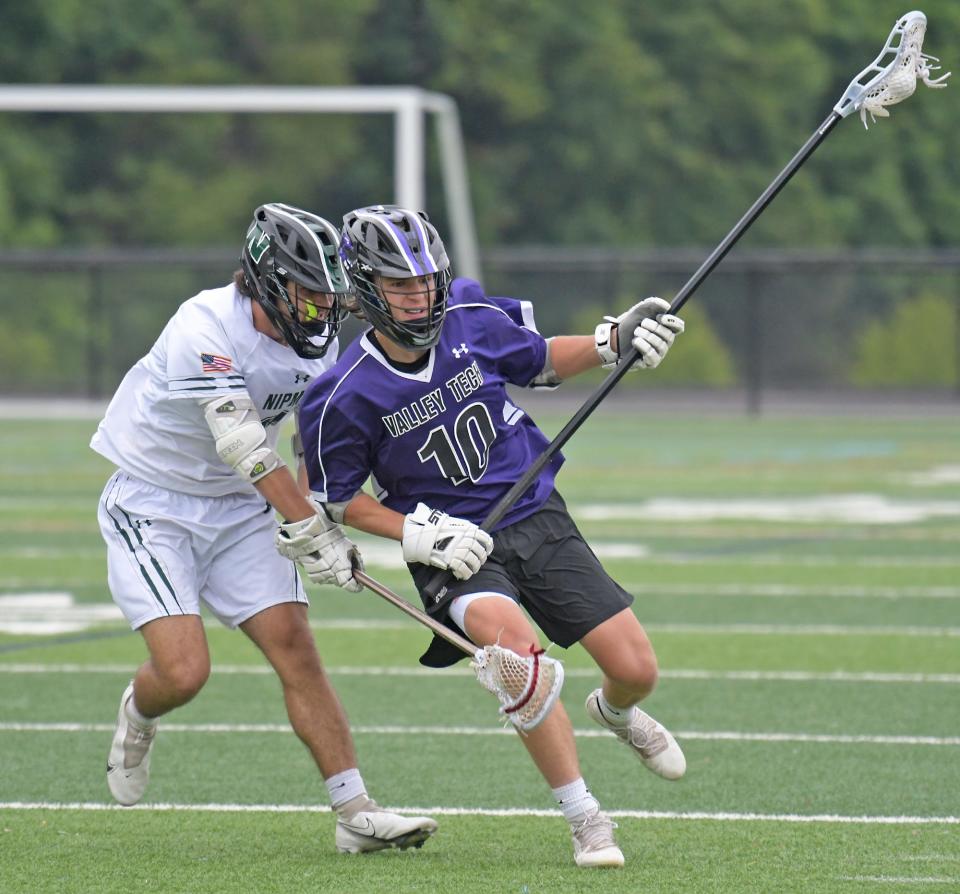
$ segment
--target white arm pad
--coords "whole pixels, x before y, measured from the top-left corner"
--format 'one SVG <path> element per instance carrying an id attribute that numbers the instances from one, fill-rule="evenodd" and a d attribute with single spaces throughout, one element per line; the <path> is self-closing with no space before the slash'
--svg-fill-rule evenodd
<path id="1" fill-rule="evenodd" d="M 543 368 L 539 374 L 528 383 L 527 387 L 533 389 L 553 389 L 560 385 L 563 381 L 557 374 L 552 364 L 551 351 L 551 345 L 552 339 L 546 339 L 547 349 L 545 361 Z"/>
<path id="2" fill-rule="evenodd" d="M 243 478 L 253 483 L 285 463 L 274 449 L 266 445 L 266 433 L 255 407 L 247 392 L 238 395 L 215 398 L 203 404 L 205 419 L 215 439 L 217 452 L 222 461 L 239 473 Z"/>
<path id="3" fill-rule="evenodd" d="M 313 498 L 315 503 L 316 502 L 333 522 L 341 525 L 345 524 L 345 513 L 347 508 L 356 496 L 365 493 L 361 487 L 354 495 L 346 500 L 338 502 L 326 502 L 318 499 L 314 493 Z"/>
<path id="4" fill-rule="evenodd" d="M 419 502 L 414 512 L 404 516 L 402 540 L 403 559 L 407 562 L 415 562 L 450 570 L 456 578 L 463 580 L 470 578 L 487 559 L 494 546 L 491 536 L 473 523 L 430 508 Z"/>

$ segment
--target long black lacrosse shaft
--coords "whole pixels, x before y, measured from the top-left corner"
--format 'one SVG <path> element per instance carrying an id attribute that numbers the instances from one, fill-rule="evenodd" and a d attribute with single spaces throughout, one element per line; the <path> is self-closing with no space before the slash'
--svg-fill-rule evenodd
<path id="1" fill-rule="evenodd" d="M 703 282 L 842 118 L 833 110 L 830 115 L 812 135 L 783 170 L 777 176 L 679 291 L 671 304 L 669 312 L 676 313 Z M 638 357 L 637 349 L 631 348 L 627 355 L 607 377 L 520 478 L 504 495 L 480 525 L 483 529 L 489 531 L 500 522 L 517 499 L 528 489 L 557 451 L 561 449 L 626 373 Z M 427 597 L 434 599 L 449 580 L 449 572 L 441 569 L 428 582 L 424 590 Z"/>
<path id="2" fill-rule="evenodd" d="M 355 568 L 352 574 L 356 580 L 417 621 L 427 627 L 437 635 L 463 651 L 468 655 L 475 656 L 478 651 L 477 646 L 411 604 L 381 583 L 372 578 L 362 571 Z"/>

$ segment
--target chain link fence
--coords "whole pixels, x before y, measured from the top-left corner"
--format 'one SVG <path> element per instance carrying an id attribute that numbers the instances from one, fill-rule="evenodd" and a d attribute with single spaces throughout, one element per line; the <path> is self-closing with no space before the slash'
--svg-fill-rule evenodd
<path id="1" fill-rule="evenodd" d="M 723 261 L 683 309 L 691 325 L 668 362 L 652 377 L 632 377 L 663 389 L 694 389 L 728 397 L 737 392 L 750 412 L 759 412 L 768 393 L 798 391 L 830 394 L 894 393 L 960 401 L 960 250 L 865 250 L 851 251 L 735 251 Z M 237 265 L 234 249 L 0 253 L 0 366 L 3 396 L 108 398 L 126 371 L 149 348 L 179 304 L 202 289 L 226 285 Z M 647 294 L 671 298 L 708 254 L 697 250 L 626 251 L 589 248 L 500 247 L 483 254 L 484 284 L 488 292 L 532 300 L 539 329 L 546 335 L 590 331 L 604 313 L 618 313 Z M 347 339 L 360 330 L 353 321 L 344 328 Z"/>

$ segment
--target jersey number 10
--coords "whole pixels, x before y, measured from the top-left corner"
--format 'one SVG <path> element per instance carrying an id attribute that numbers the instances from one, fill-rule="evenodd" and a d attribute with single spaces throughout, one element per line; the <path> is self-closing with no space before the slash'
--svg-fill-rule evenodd
<path id="1" fill-rule="evenodd" d="M 426 463 L 432 458 L 436 460 L 442 474 L 458 486 L 468 479 L 475 483 L 482 477 L 487 468 L 490 446 L 496 438 L 496 431 L 488 409 L 483 403 L 477 402 L 467 406 L 459 413 L 453 427 L 453 439 L 446 427 L 441 425 L 432 429 L 417 452 L 421 462 Z"/>

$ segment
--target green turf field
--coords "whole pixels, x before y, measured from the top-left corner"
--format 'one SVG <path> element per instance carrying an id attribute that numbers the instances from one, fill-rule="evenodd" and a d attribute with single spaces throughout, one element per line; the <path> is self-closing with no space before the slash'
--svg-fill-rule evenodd
<path id="1" fill-rule="evenodd" d="M 612 574 L 637 595 L 635 608 L 657 647 L 663 679 L 645 706 L 675 732 L 689 759 L 687 776 L 674 784 L 655 778 L 585 716 L 581 703 L 599 679 L 580 648 L 553 651 L 568 666 L 564 699 L 577 731 L 585 779 L 617 822 L 627 865 L 623 870 L 577 870 L 566 826 L 519 742 L 498 724 L 494 702 L 462 670 L 424 674 L 416 660 L 429 635 L 376 596 L 314 588 L 312 614 L 319 645 L 353 723 L 364 777 L 380 802 L 402 810 L 434 810 L 441 830 L 421 851 L 350 857 L 335 854 L 325 788 L 286 723 L 277 683 L 243 635 L 209 626 L 214 671 L 204 692 L 161 725 L 147 799 L 135 809 L 112 808 L 103 771 L 119 695 L 144 652 L 139 637 L 111 618 L 95 503 L 110 468 L 85 447 L 95 422 L 4 421 L 0 478 L 0 892 L 10 892 L 565 892 L 960 892 L 960 421 L 947 419 L 626 417 L 601 409 L 571 441 L 559 487 Z M 408 597 L 414 595 L 392 549 L 363 540 L 370 573 Z M 557 414 L 537 420 L 552 434 L 567 420 Z"/>

